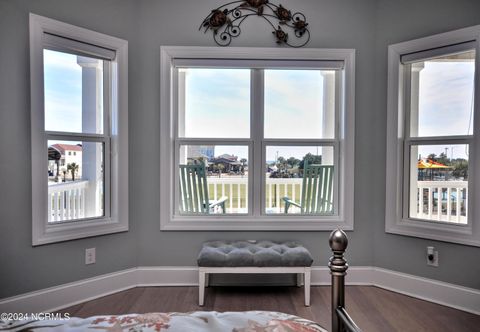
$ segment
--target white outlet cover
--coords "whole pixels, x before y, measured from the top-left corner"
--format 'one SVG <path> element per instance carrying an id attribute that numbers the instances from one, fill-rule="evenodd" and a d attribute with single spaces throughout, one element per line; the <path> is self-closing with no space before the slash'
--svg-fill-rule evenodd
<path id="1" fill-rule="evenodd" d="M 85 263 L 86 265 L 93 264 L 96 262 L 96 249 L 94 248 L 89 248 L 85 250 Z"/>
<path id="2" fill-rule="evenodd" d="M 439 266 L 439 261 L 438 252 L 439 251 L 435 250 L 433 252 L 434 257 L 433 261 L 430 261 L 427 256 L 427 265 L 437 267 Z"/>

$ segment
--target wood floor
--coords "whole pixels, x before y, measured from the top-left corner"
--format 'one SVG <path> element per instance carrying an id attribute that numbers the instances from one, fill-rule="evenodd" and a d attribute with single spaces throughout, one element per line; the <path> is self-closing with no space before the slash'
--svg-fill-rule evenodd
<path id="1" fill-rule="evenodd" d="M 198 287 L 147 287 L 135 288 L 74 306 L 59 312 L 67 312 L 76 317 L 86 317 L 95 315 L 157 312 L 219 311 L 235 311 L 256 310 L 279 311 L 300 316 L 317 322 L 330 330 L 330 288 L 325 286 L 312 287 L 311 307 L 305 307 L 303 303 L 303 289 L 295 287 L 210 287 L 206 289 L 205 307 L 197 306 Z M 346 307 L 352 317 L 364 332 L 410 331 L 415 332 L 425 331 L 480 332 L 480 316 L 475 315 L 371 286 L 346 286 Z"/>

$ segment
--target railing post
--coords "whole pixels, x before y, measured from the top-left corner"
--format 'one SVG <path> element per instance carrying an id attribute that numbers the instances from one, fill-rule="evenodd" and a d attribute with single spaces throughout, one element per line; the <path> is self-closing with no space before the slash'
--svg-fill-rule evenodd
<path id="1" fill-rule="evenodd" d="M 333 254 L 329 261 L 329 266 L 331 275 L 332 287 L 331 285 L 332 294 L 331 292 L 332 300 L 332 332 L 341 332 L 343 329 L 343 325 L 337 313 L 336 309 L 345 305 L 345 277 L 348 265 L 343 256 L 348 244 L 348 240 L 345 232 L 339 229 L 335 229 L 330 235 L 329 244 Z"/>

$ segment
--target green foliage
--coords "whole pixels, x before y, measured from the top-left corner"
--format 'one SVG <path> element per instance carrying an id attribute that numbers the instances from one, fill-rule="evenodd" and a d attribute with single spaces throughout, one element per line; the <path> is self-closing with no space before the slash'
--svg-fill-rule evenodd
<path id="1" fill-rule="evenodd" d="M 436 159 L 435 161 L 440 163 L 446 165 L 450 166 L 450 160 L 445 153 L 442 152 Z"/>
<path id="2" fill-rule="evenodd" d="M 294 167 L 300 164 L 301 160 L 298 159 L 294 157 L 291 157 L 287 159 L 287 164 L 291 167 L 293 168 Z"/>
<path id="3" fill-rule="evenodd" d="M 305 161 L 307 161 L 308 164 L 321 164 L 322 162 L 322 156 L 320 155 L 314 155 L 310 153 L 309 153 L 305 155 L 303 159 L 299 164 L 299 168 L 303 170 L 304 168 Z"/>
<path id="4" fill-rule="evenodd" d="M 452 176 L 456 178 L 462 178 L 465 180 L 469 179 L 468 178 L 468 161 L 464 159 L 459 158 L 459 159 L 454 160 L 451 165 L 451 166 L 455 167 L 454 168 L 452 172 Z"/>

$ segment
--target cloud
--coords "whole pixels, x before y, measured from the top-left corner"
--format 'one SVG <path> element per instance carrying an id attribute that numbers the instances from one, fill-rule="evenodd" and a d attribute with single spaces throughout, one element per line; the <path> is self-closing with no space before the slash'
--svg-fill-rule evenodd
<path id="1" fill-rule="evenodd" d="M 46 130 L 56 131 L 77 132 L 81 132 L 82 124 L 82 120 L 81 116 L 82 112 L 81 106 L 81 102 L 56 98 L 45 98 L 45 126 Z"/>
<path id="2" fill-rule="evenodd" d="M 204 137 L 210 136 L 225 137 L 248 137 L 250 130 L 249 116 L 250 106 L 250 69 L 183 69 L 186 74 L 186 110 L 187 114 L 185 126 L 186 132 L 189 136 Z M 267 137 L 284 138 L 319 138 L 323 124 L 323 80 L 319 70 L 265 70 L 265 132 Z"/>
<path id="3" fill-rule="evenodd" d="M 472 111 L 474 76 L 474 62 L 426 62 L 425 67 L 420 73 L 419 110 L 419 135 L 424 136 L 459 135 L 467 135 L 470 126 L 470 135 L 472 132 L 471 119 Z"/>
<path id="4" fill-rule="evenodd" d="M 323 126 L 323 80 L 319 71 L 295 70 L 269 70 L 265 72 L 265 133 L 266 137 L 279 138 L 320 138 L 320 134 Z"/>
<path id="5" fill-rule="evenodd" d="M 186 76 L 186 118 L 185 129 L 188 136 L 195 137 L 249 137 L 250 133 L 250 70 L 240 69 L 188 69 Z"/>
<path id="6" fill-rule="evenodd" d="M 77 57 L 76 55 L 60 52 L 49 50 L 44 50 L 44 67 L 53 70 L 59 70 L 73 72 L 81 72 L 81 67 L 77 63 Z"/>

